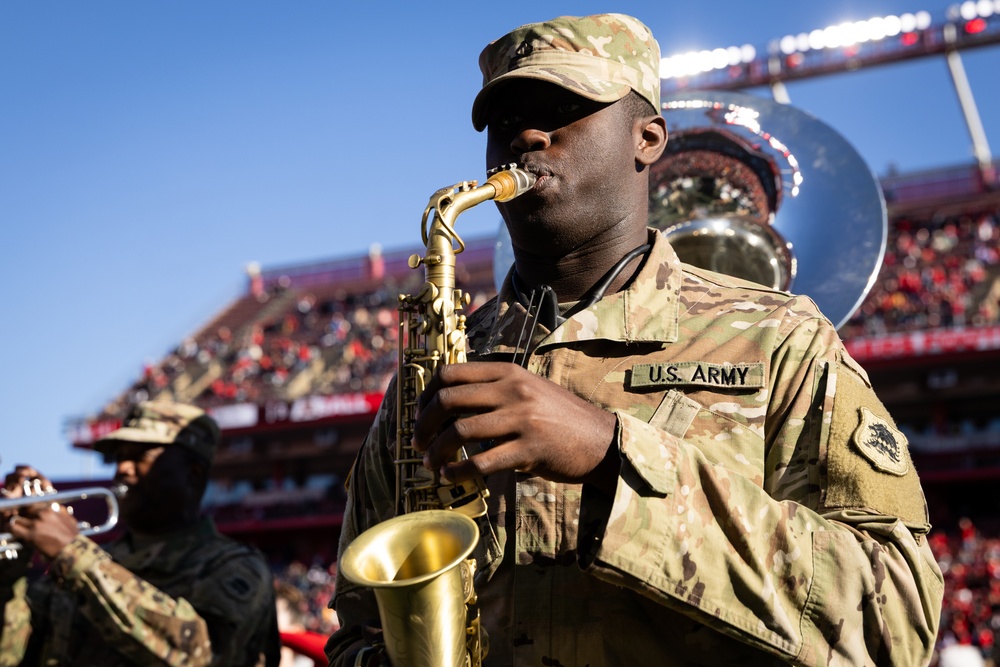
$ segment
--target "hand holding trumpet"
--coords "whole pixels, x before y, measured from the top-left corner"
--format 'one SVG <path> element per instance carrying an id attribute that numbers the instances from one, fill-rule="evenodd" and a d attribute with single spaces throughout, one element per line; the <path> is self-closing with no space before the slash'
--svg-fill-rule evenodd
<path id="1" fill-rule="evenodd" d="M 46 494 L 53 494 L 55 490 L 50 481 L 37 470 L 29 466 L 17 466 L 5 479 L 1 493 L 5 500 L 13 500 L 38 495 L 39 502 L 19 506 L 15 509 L 3 509 L 0 513 L 0 526 L 6 526 L 12 537 L 23 545 L 33 547 L 46 557 L 52 559 L 81 531 L 77 522 L 64 506 L 46 499 Z"/>

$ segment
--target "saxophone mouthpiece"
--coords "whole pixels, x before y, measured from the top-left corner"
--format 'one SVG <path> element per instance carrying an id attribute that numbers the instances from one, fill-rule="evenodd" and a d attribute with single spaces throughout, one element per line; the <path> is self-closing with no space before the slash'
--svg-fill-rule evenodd
<path id="1" fill-rule="evenodd" d="M 496 190 L 495 201 L 502 202 L 508 201 L 525 193 L 533 187 L 537 179 L 536 175 L 520 167 L 515 162 L 489 170 L 487 183 L 492 184 Z"/>

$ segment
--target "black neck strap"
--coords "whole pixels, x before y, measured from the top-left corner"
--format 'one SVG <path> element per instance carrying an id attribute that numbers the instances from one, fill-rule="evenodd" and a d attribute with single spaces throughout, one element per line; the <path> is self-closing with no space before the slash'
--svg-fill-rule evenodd
<path id="1" fill-rule="evenodd" d="M 556 295 L 550 286 L 542 285 L 532 290 L 530 297 L 526 296 L 522 290 L 515 265 L 511 275 L 512 285 L 518 300 L 528 311 L 528 317 L 533 321 L 527 341 L 530 341 L 537 323 L 545 325 L 548 330 L 552 331 L 570 317 L 590 307 L 602 298 L 610 285 L 633 259 L 648 252 L 652 245 L 647 243 L 628 252 L 570 309 L 564 315 L 560 315 Z"/>

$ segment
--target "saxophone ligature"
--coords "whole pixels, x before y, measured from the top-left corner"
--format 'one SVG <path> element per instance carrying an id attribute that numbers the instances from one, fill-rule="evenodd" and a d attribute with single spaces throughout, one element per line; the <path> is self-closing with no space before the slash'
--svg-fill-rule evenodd
<path id="1" fill-rule="evenodd" d="M 444 483 L 437 472 L 424 468 L 422 455 L 414 450 L 411 443 L 418 399 L 438 366 L 466 362 L 465 308 L 471 297 L 455 285 L 456 256 L 466 247 L 454 228 L 459 214 L 485 201 L 505 202 L 531 190 L 537 176 L 512 164 L 491 171 L 483 185 L 471 180 L 435 191 L 425 209 L 421 221 L 425 255 L 411 255 L 408 265 L 414 270 L 423 265 L 426 279 L 415 295 L 399 295 L 399 366 L 396 384 L 397 427 L 395 457 L 397 516 L 364 531 L 345 550 L 338 566 L 348 580 L 373 589 L 378 603 L 386 651 L 393 667 L 480 667 L 488 651 L 488 639 L 480 625 L 473 580 L 476 560 L 470 556 L 479 539 L 479 527 L 473 519 L 486 513 L 487 488 L 481 478 L 459 483 Z M 456 454 L 457 461 L 467 456 L 464 450 Z"/>

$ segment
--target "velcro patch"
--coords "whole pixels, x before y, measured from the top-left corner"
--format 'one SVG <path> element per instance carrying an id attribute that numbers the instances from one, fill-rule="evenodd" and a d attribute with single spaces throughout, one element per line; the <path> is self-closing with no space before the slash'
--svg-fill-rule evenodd
<path id="1" fill-rule="evenodd" d="M 234 574 L 223 581 L 223 588 L 233 599 L 244 601 L 249 600 L 254 592 L 254 588 L 249 581 L 239 574 Z"/>
<path id="2" fill-rule="evenodd" d="M 852 437 L 852 441 L 863 456 L 869 460 L 878 470 L 898 476 L 904 476 L 908 471 L 908 460 L 905 454 L 906 438 L 901 432 L 891 426 L 889 422 L 877 416 L 865 407 L 860 407 L 861 420 Z"/>
<path id="3" fill-rule="evenodd" d="M 762 362 L 746 364 L 719 364 L 696 361 L 684 362 L 633 365 L 631 371 L 631 384 L 632 388 L 686 385 L 697 385 L 727 388 L 761 388 L 765 386 L 764 366 Z"/>

